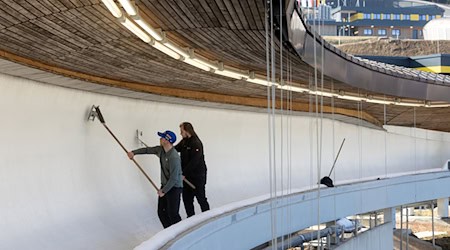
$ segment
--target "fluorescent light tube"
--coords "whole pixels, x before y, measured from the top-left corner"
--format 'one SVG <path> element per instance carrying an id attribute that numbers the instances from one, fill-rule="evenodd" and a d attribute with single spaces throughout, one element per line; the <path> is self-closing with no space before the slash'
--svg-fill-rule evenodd
<path id="1" fill-rule="evenodd" d="M 125 27 L 137 36 L 142 40 L 147 43 L 151 42 L 151 38 L 143 31 L 131 21 L 127 18 L 124 18 L 121 22 Z"/>
<path id="2" fill-rule="evenodd" d="M 430 104 L 425 107 L 435 108 L 439 108 L 450 107 L 450 104 Z"/>
<path id="3" fill-rule="evenodd" d="M 156 29 L 152 27 L 138 15 L 134 15 L 133 17 L 132 15 L 133 20 L 143 29 L 149 34 L 156 40 L 158 41 L 162 41 L 163 39 L 163 38 L 160 32 Z"/>
<path id="4" fill-rule="evenodd" d="M 132 16 L 137 14 L 136 8 L 134 6 L 129 0 L 119 0 L 119 2 L 120 2 L 122 6 L 128 14 L 128 15 Z"/>
<path id="5" fill-rule="evenodd" d="M 224 76 L 241 80 L 243 78 L 248 78 L 248 75 L 245 75 L 241 73 L 232 71 L 230 70 L 215 70 L 214 73 Z"/>
<path id="6" fill-rule="evenodd" d="M 176 52 L 185 58 L 189 58 L 190 57 L 187 51 L 187 50 L 184 49 L 178 46 L 171 42 L 166 40 L 167 41 L 162 44 L 165 46 Z"/>
<path id="7" fill-rule="evenodd" d="M 113 0 L 102 0 L 102 1 L 114 17 L 118 18 L 122 16 L 122 12 Z"/>
<path id="8" fill-rule="evenodd" d="M 181 59 L 181 55 L 177 53 L 165 46 L 161 43 L 157 41 L 153 41 L 153 43 L 150 43 L 153 47 L 164 53 L 177 60 Z"/>
<path id="9" fill-rule="evenodd" d="M 315 91 L 310 91 L 309 93 L 313 95 L 317 95 L 316 94 L 320 96 L 330 97 L 337 96 L 337 94 L 329 93 L 331 92 Z"/>
<path id="10" fill-rule="evenodd" d="M 305 92 L 309 92 L 309 89 L 305 88 L 298 87 L 286 85 L 282 86 L 279 86 L 279 88 L 290 91 L 295 92 L 301 93 Z"/>
<path id="11" fill-rule="evenodd" d="M 195 57 L 194 57 L 191 59 L 197 62 L 205 65 L 213 69 L 217 70 L 219 68 L 218 65 L 211 63 L 203 59 Z"/>
<path id="12" fill-rule="evenodd" d="M 388 105 L 393 104 L 395 103 L 392 101 L 383 100 L 375 99 L 366 99 L 365 101 L 369 103 L 384 104 Z"/>
<path id="13" fill-rule="evenodd" d="M 399 102 L 394 104 L 397 104 L 395 105 L 406 106 L 417 107 L 421 107 L 425 105 L 422 103 L 409 103 L 403 102 Z"/>
<path id="14" fill-rule="evenodd" d="M 266 80 L 268 79 L 256 78 L 249 78 L 247 79 L 246 80 L 246 81 L 261 85 L 266 86 L 270 85 L 270 82 Z"/>
<path id="15" fill-rule="evenodd" d="M 212 71 L 210 70 L 212 69 L 207 66 L 199 63 L 189 58 L 184 58 L 184 62 L 185 62 L 193 66 L 201 69 L 207 71 Z"/>
<path id="16" fill-rule="evenodd" d="M 366 98 L 356 96 L 344 95 L 340 96 L 342 95 L 338 95 L 335 97 L 342 99 L 356 101 L 361 101 L 365 99 Z"/>

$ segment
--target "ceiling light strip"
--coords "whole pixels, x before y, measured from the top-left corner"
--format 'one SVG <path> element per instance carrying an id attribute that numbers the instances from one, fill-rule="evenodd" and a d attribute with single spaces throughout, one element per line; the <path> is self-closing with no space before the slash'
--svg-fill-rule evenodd
<path id="1" fill-rule="evenodd" d="M 122 6 L 125 10 L 132 18 L 143 30 L 142 30 L 134 23 L 127 18 L 122 18 L 122 12 L 113 0 L 101 0 L 105 5 L 112 15 L 119 19 L 124 26 L 142 40 L 160 51 L 177 60 L 181 60 L 186 63 L 203 70 L 213 72 L 216 74 L 236 79 L 243 80 L 260 85 L 267 86 L 272 83 L 261 77 L 253 77 L 254 75 L 245 74 L 237 71 L 220 68 L 220 63 L 215 64 L 206 59 L 193 56 L 193 52 L 189 53 L 189 49 L 185 49 L 178 46 L 165 38 L 160 31 L 152 27 L 138 15 L 138 8 L 133 5 L 129 0 L 119 0 Z M 364 101 L 370 103 L 393 105 L 418 107 L 439 108 L 450 107 L 450 104 L 424 104 L 420 103 L 391 101 L 347 95 L 340 95 L 336 93 L 325 91 L 314 91 L 304 88 L 286 85 L 282 86 L 277 83 L 274 83 L 278 88 L 290 91 L 328 97 L 335 97 L 346 100 L 355 101 Z M 153 37 L 156 41 L 152 41 Z"/>
<path id="2" fill-rule="evenodd" d="M 134 6 L 129 0 L 119 0 L 120 3 L 127 13 L 128 15 L 132 16 L 137 14 L 136 8 Z"/>
<path id="3" fill-rule="evenodd" d="M 190 58 L 190 56 L 187 49 L 182 48 L 176 45 L 170 41 L 169 42 L 166 38 L 164 42 L 163 40 L 164 47 L 165 46 L 176 52 L 185 58 Z"/>
<path id="4" fill-rule="evenodd" d="M 164 53 L 177 60 L 181 59 L 182 57 L 181 55 L 172 50 L 165 46 L 161 43 L 157 41 L 152 41 L 150 44 L 155 48 Z"/>
<path id="5" fill-rule="evenodd" d="M 160 31 L 154 28 L 150 25 L 144 20 L 143 20 L 141 16 L 137 15 L 133 15 L 132 18 L 137 24 L 149 34 L 156 40 L 158 41 L 162 41 L 163 39 L 163 37 Z"/>
<path id="6" fill-rule="evenodd" d="M 205 71 L 211 71 L 211 68 L 207 66 L 197 62 L 198 61 L 195 61 L 189 58 L 184 58 L 184 60 L 183 61 L 193 66 L 201 69 Z"/>
<path id="7" fill-rule="evenodd" d="M 143 41 L 147 43 L 151 42 L 151 39 L 149 35 L 142 30 L 135 24 L 127 18 L 123 18 L 121 21 L 122 25 L 123 25 L 129 30 L 137 36 Z"/>
<path id="8" fill-rule="evenodd" d="M 214 73 L 224 76 L 236 79 L 241 80 L 244 78 L 249 78 L 248 74 L 246 75 L 239 72 L 237 72 L 230 70 L 225 69 L 223 70 L 215 70 Z"/>
<path id="9" fill-rule="evenodd" d="M 257 84 L 261 85 L 266 86 L 270 85 L 270 81 L 266 80 L 268 79 L 256 78 L 249 78 L 247 79 L 246 80 L 246 81 Z"/>
<path id="10" fill-rule="evenodd" d="M 113 0 L 102 0 L 102 1 L 110 12 L 114 17 L 118 18 L 122 16 L 122 12 Z"/>
<path id="11" fill-rule="evenodd" d="M 194 57 L 191 59 L 197 62 L 205 65 L 215 70 L 216 70 L 220 67 L 217 64 L 211 63 L 203 59 L 195 57 Z"/>

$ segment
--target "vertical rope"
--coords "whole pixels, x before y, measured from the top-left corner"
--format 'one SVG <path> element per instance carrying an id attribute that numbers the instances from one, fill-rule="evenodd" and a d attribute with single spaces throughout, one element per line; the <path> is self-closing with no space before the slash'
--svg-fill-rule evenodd
<path id="1" fill-rule="evenodd" d="M 283 108 L 284 103 L 283 88 L 280 88 L 280 179 L 281 197 L 285 196 L 284 195 L 284 160 L 283 162 L 284 156 L 284 125 L 283 121 L 284 117 L 284 106 Z M 279 51 L 280 56 L 279 60 L 280 66 L 280 75 L 279 79 L 281 86 L 284 86 L 283 62 L 283 39 L 282 30 L 283 32 L 282 12 L 283 8 L 282 3 L 284 1 L 279 1 L 279 12 L 280 34 L 279 38 L 280 42 L 280 46 Z M 284 209 L 281 209 L 281 218 L 280 222 L 281 226 L 281 230 L 283 233 L 284 219 L 283 221 L 284 213 Z M 281 240 L 281 246 L 284 246 L 284 238 L 282 235 Z"/>
<path id="2" fill-rule="evenodd" d="M 287 101 L 287 113 L 288 117 L 287 124 L 287 183 L 287 195 L 288 193 L 287 202 L 289 204 L 291 204 L 291 197 L 292 196 L 288 195 L 292 193 L 292 129 L 291 131 L 292 125 L 292 92 L 289 86 L 288 90 Z M 288 54 L 286 58 L 287 74 L 287 81 L 290 87 L 291 86 L 292 80 L 292 73 L 291 68 L 290 55 Z M 287 206 L 287 217 L 286 215 L 287 221 L 287 232 L 292 232 L 292 227 L 290 218 L 291 214 L 291 205 Z M 291 248 L 291 234 L 289 234 L 288 239 L 287 248 Z"/>
<path id="3" fill-rule="evenodd" d="M 432 221 L 432 245 L 434 249 L 435 246 L 435 232 L 434 217 L 434 202 L 432 199 L 431 203 L 431 207 Z"/>
<path id="4" fill-rule="evenodd" d="M 319 149 L 320 145 L 319 144 L 319 104 L 317 91 L 318 89 L 318 80 L 317 59 L 317 55 L 316 34 L 317 30 L 316 17 L 316 12 L 313 6 L 313 26 L 314 28 L 313 33 L 313 37 L 314 43 L 313 41 L 314 57 L 314 79 L 315 101 L 315 123 L 316 145 L 316 158 L 317 166 L 316 164 L 317 178 L 317 223 L 318 227 L 317 232 L 317 239 L 319 243 L 320 237 L 320 190 L 320 167 L 319 160 L 320 156 Z"/>
<path id="5" fill-rule="evenodd" d="M 401 223 L 400 227 L 401 229 L 400 232 L 401 230 L 400 245 L 400 250 L 404 249 L 403 248 L 403 206 L 404 205 L 400 206 L 401 211 L 400 214 L 400 225 Z"/>
<path id="6" fill-rule="evenodd" d="M 387 169 L 387 130 L 385 130 L 384 135 L 384 142 L 385 154 L 384 161 L 385 173 L 385 177 L 386 179 L 388 174 Z M 384 113 L 383 118 L 384 116 L 384 121 L 383 123 L 385 127 L 387 124 L 386 115 L 387 117 L 387 107 L 385 103 L 384 104 Z M 384 100 L 386 101 L 386 96 L 384 96 Z"/>
<path id="7" fill-rule="evenodd" d="M 384 134 L 384 169 L 385 177 L 386 179 L 388 174 L 387 165 L 387 133 L 388 133 L 386 128 L 387 122 L 387 107 L 385 102 L 383 105 L 383 116 Z M 385 190 L 385 201 L 387 205 L 388 203 L 388 195 L 389 197 L 388 185 L 386 181 L 384 188 Z M 394 211 L 394 216 L 393 220 L 395 221 L 395 209 L 396 211 L 395 207 L 393 208 L 392 208 Z M 384 101 L 386 101 L 386 97 L 384 94 Z M 394 223 L 393 227 L 396 228 L 396 226 Z"/>
<path id="8" fill-rule="evenodd" d="M 414 173 L 418 172 L 417 171 L 417 144 L 416 127 L 416 107 L 414 107 L 413 110 L 413 114 L 414 136 Z"/>
<path id="9" fill-rule="evenodd" d="M 270 28 L 270 36 L 272 40 L 269 41 L 269 17 L 271 25 L 273 23 L 272 12 L 272 1 L 268 0 L 265 3 L 265 21 L 266 43 L 266 70 L 267 82 L 269 83 L 267 87 L 267 102 L 268 124 L 269 158 L 269 177 L 270 199 L 271 228 L 272 240 L 272 248 L 276 248 L 276 236 L 274 220 L 274 213 L 273 190 L 273 175 L 272 171 L 273 167 L 273 140 L 272 114 L 272 102 L 273 76 L 273 72 L 271 72 L 273 61 L 273 53 L 270 52 L 273 50 L 273 27 Z"/>
<path id="10" fill-rule="evenodd" d="M 408 234 L 409 228 L 409 210 L 407 205 L 406 210 L 406 250 L 410 249 L 409 248 L 409 232 Z"/>
<path id="11" fill-rule="evenodd" d="M 359 179 L 361 180 L 363 176 L 362 165 L 362 109 L 363 109 L 362 105 L 362 101 L 358 101 L 357 103 L 358 111 L 358 156 L 359 164 L 358 162 L 359 168 Z M 362 211 L 362 207 L 363 207 L 362 203 L 363 198 L 362 191 L 360 191 L 360 209 L 358 210 Z M 361 219 L 359 214 L 357 214 L 357 218 L 356 222 L 360 221 Z M 355 223 L 355 228 L 356 232 L 358 231 L 357 224 L 359 223 Z M 360 91 L 360 89 L 358 89 L 358 96 L 361 96 Z"/>
<path id="12" fill-rule="evenodd" d="M 335 155 L 335 109 L 335 105 L 334 100 L 335 102 L 335 98 L 334 94 L 331 98 L 332 116 L 332 158 L 330 159 L 334 159 Z M 335 237 L 339 237 L 337 231 L 337 212 L 336 199 L 336 195 L 334 192 L 333 197 L 333 203 L 334 219 L 335 233 Z M 331 92 L 334 93 L 334 80 L 332 80 L 331 85 Z M 336 171 L 333 171 L 333 178 L 332 178 L 336 183 Z"/>

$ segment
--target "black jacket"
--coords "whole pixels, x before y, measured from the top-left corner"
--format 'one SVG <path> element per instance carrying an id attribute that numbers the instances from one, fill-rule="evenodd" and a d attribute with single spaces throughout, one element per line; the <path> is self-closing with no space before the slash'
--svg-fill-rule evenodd
<path id="1" fill-rule="evenodd" d="M 190 181 L 198 183 L 206 183 L 206 177 L 207 169 L 206 164 L 204 158 L 203 145 L 199 138 L 195 136 L 191 136 L 190 138 L 184 138 L 174 147 L 180 154 L 181 158 L 182 172 L 185 177 Z"/>

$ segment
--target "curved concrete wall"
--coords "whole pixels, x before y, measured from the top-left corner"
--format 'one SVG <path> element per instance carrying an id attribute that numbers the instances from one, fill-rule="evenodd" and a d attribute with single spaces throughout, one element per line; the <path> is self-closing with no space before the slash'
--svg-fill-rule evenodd
<path id="1" fill-rule="evenodd" d="M 0 212 L 0 249 L 129 249 L 149 238 L 162 229 L 156 214 L 156 193 L 100 123 L 86 121 L 88 111 L 93 104 L 99 105 L 109 127 L 128 149 L 139 147 L 135 137 L 136 128 L 144 131 L 144 138 L 149 145 L 159 143 L 155 132 L 167 129 L 178 131 L 178 123 L 188 120 L 192 122 L 204 143 L 208 168 L 208 197 L 213 208 L 268 193 L 269 185 L 267 114 L 167 104 L 97 94 L 43 84 L 5 75 L 0 75 L 0 109 L 2 116 L 0 135 Z M 450 138 L 449 134 L 417 130 L 405 130 L 386 132 L 328 120 L 323 120 L 323 140 L 322 176 L 327 175 L 341 141 L 345 137 L 346 141 L 335 170 L 335 182 L 438 167 L 450 156 Z M 314 187 L 317 182 L 315 152 L 315 119 L 296 115 L 292 119 L 292 188 Z M 140 156 L 136 158 L 155 181 L 159 183 L 159 167 L 157 158 L 152 156 Z M 283 185 L 287 185 L 287 158 L 283 157 Z M 278 159 L 276 176 L 281 177 L 281 163 Z M 280 149 L 281 130 L 276 133 L 278 140 L 276 148 Z M 285 150 L 287 141 L 286 136 L 283 140 Z M 413 139 L 413 133 L 421 136 Z M 277 185 L 282 185 L 279 178 Z"/>
<path id="2" fill-rule="evenodd" d="M 354 183 L 345 185 L 340 185 L 334 188 L 328 188 L 304 191 L 293 190 L 289 195 L 279 196 L 276 200 L 265 197 L 254 198 L 238 203 L 234 209 L 230 206 L 221 207 L 224 211 L 211 210 L 196 217 L 194 222 L 192 217 L 175 225 L 168 230 L 163 230 L 147 241 L 138 246 L 134 250 L 181 249 L 251 249 L 257 246 L 270 241 L 274 236 L 278 237 L 292 233 L 310 226 L 332 221 L 337 218 L 374 211 L 382 209 L 392 215 L 392 209 L 403 204 L 410 204 L 450 196 L 450 172 L 446 169 L 435 169 L 435 172 L 419 174 L 406 174 L 402 176 Z M 366 232 L 342 245 L 342 249 L 393 249 L 392 230 L 395 226 L 390 218 L 385 218 L 384 223 L 390 230 L 383 226 Z M 299 242 L 295 237 L 299 236 L 293 236 L 292 242 Z M 281 249 L 279 244 L 275 249 Z M 199 221 L 201 217 L 204 221 Z"/>

